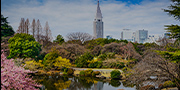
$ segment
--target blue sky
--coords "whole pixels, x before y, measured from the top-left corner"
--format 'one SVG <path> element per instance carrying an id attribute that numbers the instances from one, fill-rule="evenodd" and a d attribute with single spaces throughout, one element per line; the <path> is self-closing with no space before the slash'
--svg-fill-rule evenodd
<path id="1" fill-rule="evenodd" d="M 95 15 L 97 4 L 97 0 L 1 0 L 1 12 L 4 16 L 9 17 L 8 20 L 15 31 L 17 30 L 20 22 L 21 17 L 26 19 L 29 18 L 31 24 L 33 19 L 39 19 L 41 23 L 41 26 L 44 27 L 45 26 L 45 22 L 48 21 L 53 37 L 57 36 L 59 34 L 63 35 L 65 38 L 67 34 L 73 32 L 85 32 L 90 34 L 93 35 L 93 22 Z M 149 34 L 158 34 L 162 35 L 164 32 L 164 25 L 175 24 L 179 24 L 179 22 L 175 20 L 162 10 L 171 4 L 170 0 L 100 0 L 100 6 L 103 17 L 104 25 L 104 36 L 109 35 L 110 35 L 114 38 L 118 39 L 120 38 L 120 34 L 123 29 L 129 29 L 133 31 L 140 30 L 144 29 L 149 31 Z"/>

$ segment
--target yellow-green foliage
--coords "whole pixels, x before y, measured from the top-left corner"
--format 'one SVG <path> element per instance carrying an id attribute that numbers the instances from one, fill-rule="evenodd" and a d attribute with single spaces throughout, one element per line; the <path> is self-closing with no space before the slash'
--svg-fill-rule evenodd
<path id="1" fill-rule="evenodd" d="M 89 69 L 85 70 L 85 76 L 92 76 L 93 70 L 92 69 Z"/>
<path id="2" fill-rule="evenodd" d="M 52 64 L 55 66 L 56 66 L 61 69 L 63 67 L 70 68 L 71 64 L 69 59 L 63 58 L 60 56 L 59 57 L 55 59 L 55 63 Z"/>
<path id="3" fill-rule="evenodd" d="M 176 85 L 171 81 L 168 81 L 164 82 L 163 86 L 164 88 L 169 87 L 175 87 Z"/>
<path id="4" fill-rule="evenodd" d="M 98 61 L 98 58 L 94 57 L 93 60 L 89 60 L 87 61 L 89 64 L 94 63 Z"/>
<path id="5" fill-rule="evenodd" d="M 55 84 L 54 82 L 54 86 L 55 86 L 57 90 L 62 90 L 66 89 L 70 86 L 71 82 L 70 80 L 68 81 L 58 80 Z"/>
<path id="6" fill-rule="evenodd" d="M 29 61 L 26 61 L 25 64 L 25 68 L 30 70 L 34 71 L 40 68 L 43 68 L 45 66 L 42 64 L 42 60 L 37 61 L 37 62 L 33 60 Z"/>

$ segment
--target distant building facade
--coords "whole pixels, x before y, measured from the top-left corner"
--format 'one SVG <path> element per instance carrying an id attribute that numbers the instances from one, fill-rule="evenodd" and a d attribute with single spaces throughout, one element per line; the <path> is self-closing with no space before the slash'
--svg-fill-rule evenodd
<path id="1" fill-rule="evenodd" d="M 161 35 L 157 34 L 153 34 L 155 35 L 148 35 L 148 38 L 142 43 L 154 43 L 159 44 L 158 41 L 161 37 Z"/>
<path id="2" fill-rule="evenodd" d="M 104 34 L 103 27 L 102 15 L 99 4 L 99 0 L 98 0 L 97 7 L 96 15 L 93 23 L 93 28 L 94 38 L 103 38 L 103 32 Z"/>
<path id="3" fill-rule="evenodd" d="M 129 30 L 130 29 L 123 29 L 123 31 L 121 33 L 121 40 L 125 40 L 133 42 L 135 41 L 135 33 L 134 32 Z"/>
<path id="4" fill-rule="evenodd" d="M 143 30 L 145 29 L 136 31 L 135 36 L 135 41 L 137 41 L 137 43 L 143 43 L 147 38 L 148 40 L 148 30 Z"/>

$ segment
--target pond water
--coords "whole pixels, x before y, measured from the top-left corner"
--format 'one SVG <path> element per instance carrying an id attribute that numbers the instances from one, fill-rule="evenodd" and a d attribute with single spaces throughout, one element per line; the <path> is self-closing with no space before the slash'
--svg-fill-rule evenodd
<path id="1" fill-rule="evenodd" d="M 136 90 L 136 87 L 134 86 L 127 86 L 127 83 L 125 83 L 119 80 L 114 80 L 108 81 L 102 80 L 98 78 L 86 77 L 82 77 L 66 76 L 33 76 L 34 79 L 39 83 L 43 85 L 40 89 L 43 90 L 116 90 L 120 89 L 129 90 Z"/>

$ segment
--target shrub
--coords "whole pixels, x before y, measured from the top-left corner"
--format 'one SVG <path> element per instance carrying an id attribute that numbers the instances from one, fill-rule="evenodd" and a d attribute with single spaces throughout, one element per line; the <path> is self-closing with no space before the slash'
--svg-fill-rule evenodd
<path id="1" fill-rule="evenodd" d="M 171 87 L 175 87 L 176 85 L 171 81 L 165 81 L 163 85 L 164 88 Z"/>
<path id="2" fill-rule="evenodd" d="M 39 54 L 41 50 L 41 45 L 37 42 L 35 40 L 33 36 L 29 34 L 22 33 L 20 34 L 18 33 L 16 34 L 7 41 L 11 44 L 9 44 L 10 51 L 9 58 L 17 58 L 15 57 L 22 58 L 28 58 L 26 57 L 34 58 L 39 55 Z"/>
<path id="3" fill-rule="evenodd" d="M 97 61 L 98 64 L 97 64 L 96 68 L 101 68 L 102 67 L 102 63 L 104 62 L 101 61 Z"/>
<path id="4" fill-rule="evenodd" d="M 93 70 L 89 69 L 85 70 L 85 76 L 92 76 Z"/>
<path id="5" fill-rule="evenodd" d="M 92 76 L 95 77 L 95 76 L 100 74 L 100 72 L 98 71 L 96 71 L 92 73 Z"/>
<path id="6" fill-rule="evenodd" d="M 74 72 L 75 71 L 71 68 L 69 68 L 67 72 L 68 75 L 72 75 Z"/>
<path id="7" fill-rule="evenodd" d="M 84 71 L 80 71 L 80 76 L 85 76 L 85 72 Z"/>
<path id="8" fill-rule="evenodd" d="M 114 70 L 110 72 L 112 80 L 113 79 L 119 79 L 120 78 L 120 74 L 121 74 L 119 70 Z"/>
<path id="9" fill-rule="evenodd" d="M 114 80 L 112 79 L 110 83 L 111 85 L 111 86 L 115 87 L 119 87 L 121 84 L 122 83 L 118 80 Z"/>
<path id="10" fill-rule="evenodd" d="M 93 55 L 88 52 L 86 53 L 78 58 L 79 59 L 76 59 L 75 63 L 77 66 L 78 67 L 87 67 L 89 63 L 86 61 L 90 60 L 90 61 L 94 58 Z"/>
<path id="11" fill-rule="evenodd" d="M 100 55 L 99 54 L 98 59 L 100 59 L 102 61 L 106 59 L 107 59 L 107 55 L 105 53 Z"/>
<path id="12" fill-rule="evenodd" d="M 155 90 L 155 86 L 151 85 L 147 85 L 140 88 L 142 89 L 139 90 Z"/>

